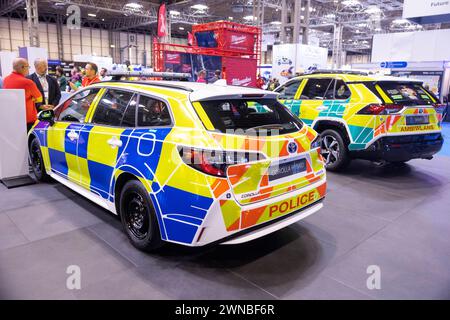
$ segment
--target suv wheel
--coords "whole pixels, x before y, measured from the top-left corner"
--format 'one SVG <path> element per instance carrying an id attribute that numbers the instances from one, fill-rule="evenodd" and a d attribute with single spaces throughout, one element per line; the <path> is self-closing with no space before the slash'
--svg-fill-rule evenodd
<path id="1" fill-rule="evenodd" d="M 342 170 L 348 166 L 351 160 L 348 153 L 347 147 L 345 143 L 343 138 L 339 132 L 332 129 L 327 129 L 321 133 L 321 150 L 325 163 L 326 169 L 332 171 L 338 171 Z"/>
<path id="2" fill-rule="evenodd" d="M 125 184 L 120 195 L 120 215 L 123 226 L 128 237 L 132 244 L 137 248 L 144 251 L 151 251 L 159 248 L 162 244 L 159 228 L 154 208 L 147 191 L 139 181 L 131 180 Z"/>
<path id="3" fill-rule="evenodd" d="M 40 145 L 37 139 L 35 137 L 30 144 L 29 148 L 29 152 L 30 160 L 33 172 L 37 180 L 41 182 L 45 182 L 50 180 L 50 176 L 46 173 Z"/>

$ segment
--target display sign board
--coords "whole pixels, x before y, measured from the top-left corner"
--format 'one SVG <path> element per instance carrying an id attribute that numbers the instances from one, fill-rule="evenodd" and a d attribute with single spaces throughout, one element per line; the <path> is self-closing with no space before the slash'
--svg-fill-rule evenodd
<path id="1" fill-rule="evenodd" d="M 252 34 L 237 32 L 227 30 L 224 34 L 224 42 L 223 49 L 228 50 L 246 52 L 253 52 L 255 41 L 254 35 Z"/>
<path id="2" fill-rule="evenodd" d="M 249 59 L 229 57 L 223 57 L 223 65 L 226 70 L 226 76 L 227 84 L 231 85 L 251 87 L 256 87 L 256 77 L 257 63 L 255 59 Z"/>
<path id="3" fill-rule="evenodd" d="M 403 18 L 411 20 L 421 24 L 430 23 L 437 23 L 450 22 L 450 0 L 404 0 L 403 9 Z"/>
<path id="4" fill-rule="evenodd" d="M 26 123 L 25 90 L 0 89 L 0 118 L 9 120 L 3 121 L 0 127 L 0 180 L 28 175 L 28 155 L 27 144 Z"/>
<path id="5" fill-rule="evenodd" d="M 396 68 L 405 68 L 409 65 L 408 64 L 407 62 L 382 62 L 380 65 L 381 68 L 395 69 Z"/>

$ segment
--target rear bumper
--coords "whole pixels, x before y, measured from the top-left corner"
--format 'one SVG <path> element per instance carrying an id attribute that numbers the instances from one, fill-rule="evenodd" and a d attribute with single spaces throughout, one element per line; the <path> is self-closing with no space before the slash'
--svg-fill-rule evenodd
<path id="1" fill-rule="evenodd" d="M 381 138 L 364 150 L 351 152 L 352 157 L 365 159 L 374 161 L 385 160 L 383 161 L 394 162 L 407 161 L 419 158 L 425 159 L 430 158 L 441 150 L 443 143 L 443 138 L 441 133 L 435 133 L 431 134 L 413 135 L 389 136 Z"/>

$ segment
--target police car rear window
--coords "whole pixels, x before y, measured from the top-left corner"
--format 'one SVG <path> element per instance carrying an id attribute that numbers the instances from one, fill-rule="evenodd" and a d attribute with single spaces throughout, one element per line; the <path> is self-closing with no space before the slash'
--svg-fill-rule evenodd
<path id="1" fill-rule="evenodd" d="M 420 84 L 416 83 L 390 82 L 379 82 L 377 84 L 390 99 L 395 103 L 403 105 L 429 105 L 434 103 L 438 100 Z"/>
<path id="2" fill-rule="evenodd" d="M 215 129 L 219 132 L 242 135 L 276 135 L 292 133 L 302 129 L 303 123 L 297 118 L 284 106 L 275 99 L 257 99 L 253 100 L 237 99 L 232 99 L 228 100 L 204 101 L 200 103 Z"/>

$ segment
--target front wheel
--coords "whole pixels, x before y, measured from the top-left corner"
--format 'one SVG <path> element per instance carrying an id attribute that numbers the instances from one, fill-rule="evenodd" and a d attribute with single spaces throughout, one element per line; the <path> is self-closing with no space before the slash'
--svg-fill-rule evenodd
<path id="1" fill-rule="evenodd" d="M 327 129 L 321 133 L 321 147 L 322 157 L 324 158 L 325 164 L 326 169 L 330 171 L 340 171 L 344 169 L 349 165 L 351 161 L 350 157 L 348 153 L 347 146 L 343 138 L 339 132 L 335 130 L 331 129 Z"/>
<path id="2" fill-rule="evenodd" d="M 123 188 L 120 195 L 120 215 L 123 226 L 127 235 L 133 246 L 141 250 L 149 252 L 158 248 L 162 245 L 162 242 L 155 212 L 147 191 L 139 181 L 133 180 L 126 183 Z"/>
<path id="3" fill-rule="evenodd" d="M 35 137 L 30 144 L 29 149 L 30 160 L 33 172 L 37 180 L 41 182 L 46 182 L 50 180 L 50 176 L 46 173 L 45 167 L 39 142 Z"/>

